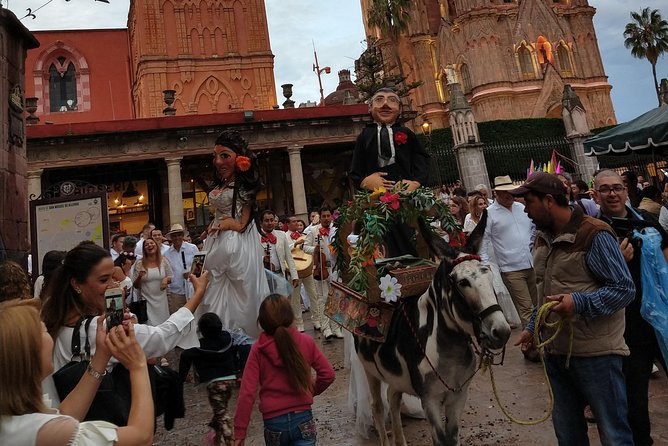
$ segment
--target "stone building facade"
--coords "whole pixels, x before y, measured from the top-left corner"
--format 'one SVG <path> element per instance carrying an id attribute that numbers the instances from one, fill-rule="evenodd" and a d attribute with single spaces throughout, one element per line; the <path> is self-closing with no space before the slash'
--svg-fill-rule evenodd
<path id="1" fill-rule="evenodd" d="M 27 168 L 26 152 L 24 83 L 25 77 L 24 64 L 27 50 L 38 47 L 39 43 L 11 11 L 0 7 L 0 142 L 0 239 L 0 259 L 8 258 L 24 263 L 24 256 L 28 246 L 28 210 L 26 189 L 27 183 L 26 172 Z"/>
<path id="2" fill-rule="evenodd" d="M 264 0 L 251 0 L 228 2 L 209 0 L 194 2 L 186 0 L 131 0 L 128 20 L 128 32 L 133 83 L 132 96 L 136 109 L 136 117 L 153 117 L 161 115 L 164 107 L 163 90 L 172 89 L 176 91 L 175 107 L 178 114 L 201 114 L 242 110 L 255 110 L 270 109 L 277 103 L 273 70 L 273 56 L 270 45 Z"/>
<path id="3" fill-rule="evenodd" d="M 592 20 L 596 10 L 584 0 L 417 0 L 412 2 L 408 27 L 396 43 L 404 72 L 411 81 L 420 80 L 424 83 L 411 92 L 411 100 L 425 121 L 430 121 L 436 128 L 447 126 L 450 105 L 448 75 L 453 76 L 462 87 L 478 121 L 549 117 L 562 117 L 561 97 L 565 85 L 570 84 L 581 99 L 586 110 L 589 128 L 594 128 L 617 123 L 610 96 L 611 88 L 604 71 Z M 385 64 L 391 70 L 396 70 L 395 44 L 376 29 L 369 28 L 365 20 L 366 34 L 379 39 Z M 371 5 L 370 0 L 361 0 L 364 19 Z"/>

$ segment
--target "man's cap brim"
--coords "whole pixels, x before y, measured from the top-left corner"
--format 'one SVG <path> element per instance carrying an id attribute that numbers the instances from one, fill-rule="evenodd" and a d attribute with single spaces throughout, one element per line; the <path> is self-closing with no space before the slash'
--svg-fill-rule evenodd
<path id="1" fill-rule="evenodd" d="M 508 191 L 511 195 L 516 196 L 523 196 L 530 192 L 532 189 L 529 188 L 525 186 L 521 186 L 519 187 Z"/>

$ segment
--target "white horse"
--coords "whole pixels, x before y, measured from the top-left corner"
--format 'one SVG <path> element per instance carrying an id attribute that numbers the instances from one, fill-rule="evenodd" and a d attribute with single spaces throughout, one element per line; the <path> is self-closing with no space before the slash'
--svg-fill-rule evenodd
<path id="1" fill-rule="evenodd" d="M 429 247 L 442 259 L 428 290 L 419 297 L 405 299 L 394 313 L 385 343 L 379 343 L 355 335 L 355 347 L 366 374 L 371 394 L 374 423 L 380 437 L 380 446 L 390 446 L 385 428 L 383 403 L 380 395 L 381 381 L 388 384 L 387 396 L 395 446 L 406 446 L 401 420 L 400 405 L 403 392 L 420 398 L 423 409 L 431 426 L 433 444 L 441 446 L 459 445 L 459 421 L 466 402 L 469 383 L 476 370 L 476 357 L 472 342 L 474 336 L 483 349 L 501 349 L 508 340 L 511 330 L 497 302 L 493 287 L 491 269 L 481 264 L 477 254 L 486 223 L 486 212 L 469 239 L 468 246 L 461 251 L 452 250 L 440 237 L 432 236 L 425 226 L 421 230 Z M 446 419 L 443 426 L 443 414 Z"/>

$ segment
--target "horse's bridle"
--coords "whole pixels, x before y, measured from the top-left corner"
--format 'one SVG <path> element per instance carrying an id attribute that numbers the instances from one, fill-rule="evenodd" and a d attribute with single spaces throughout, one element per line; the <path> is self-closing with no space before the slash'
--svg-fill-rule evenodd
<path id="1" fill-rule="evenodd" d="M 483 309 L 479 312 L 477 314 L 472 311 L 468 305 L 463 305 L 469 312 L 472 315 L 474 332 L 477 340 L 479 340 L 480 331 L 483 320 L 490 315 L 498 311 L 502 312 L 502 309 L 498 303 L 489 306 Z M 481 260 L 480 256 L 472 254 L 462 256 L 455 259 L 451 262 L 451 267 L 453 268 L 457 265 L 466 261 L 476 260 L 479 261 Z M 457 285 L 453 283 L 452 285 L 454 289 L 458 290 Z"/>

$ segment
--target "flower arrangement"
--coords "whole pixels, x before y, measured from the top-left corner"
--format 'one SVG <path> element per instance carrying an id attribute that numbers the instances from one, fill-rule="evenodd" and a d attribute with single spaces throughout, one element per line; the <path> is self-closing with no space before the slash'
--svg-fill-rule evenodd
<path id="1" fill-rule="evenodd" d="M 349 254 L 349 256 L 337 255 L 337 266 L 340 271 L 347 271 L 352 275 L 348 287 L 364 295 L 369 288 L 367 268 L 375 266 L 375 260 L 378 246 L 383 243 L 383 238 L 391 226 L 396 223 L 415 224 L 419 218 L 428 223 L 440 220 L 442 229 L 448 232 L 455 232 L 459 227 L 446 205 L 436 197 L 431 189 L 421 187 L 412 192 L 407 192 L 405 184 L 399 184 L 390 190 L 381 187 L 373 191 L 358 191 L 348 203 L 339 207 L 340 216 L 334 221 L 338 235 L 333 242 L 336 252 Z M 342 229 L 355 221 L 363 222 L 363 226 L 355 245 L 349 249 L 342 250 L 346 235 Z"/>
<path id="2" fill-rule="evenodd" d="M 251 167 L 251 161 L 249 157 L 239 155 L 238 157 L 237 155 L 235 162 L 236 166 L 239 171 L 244 172 L 248 171 Z"/>

